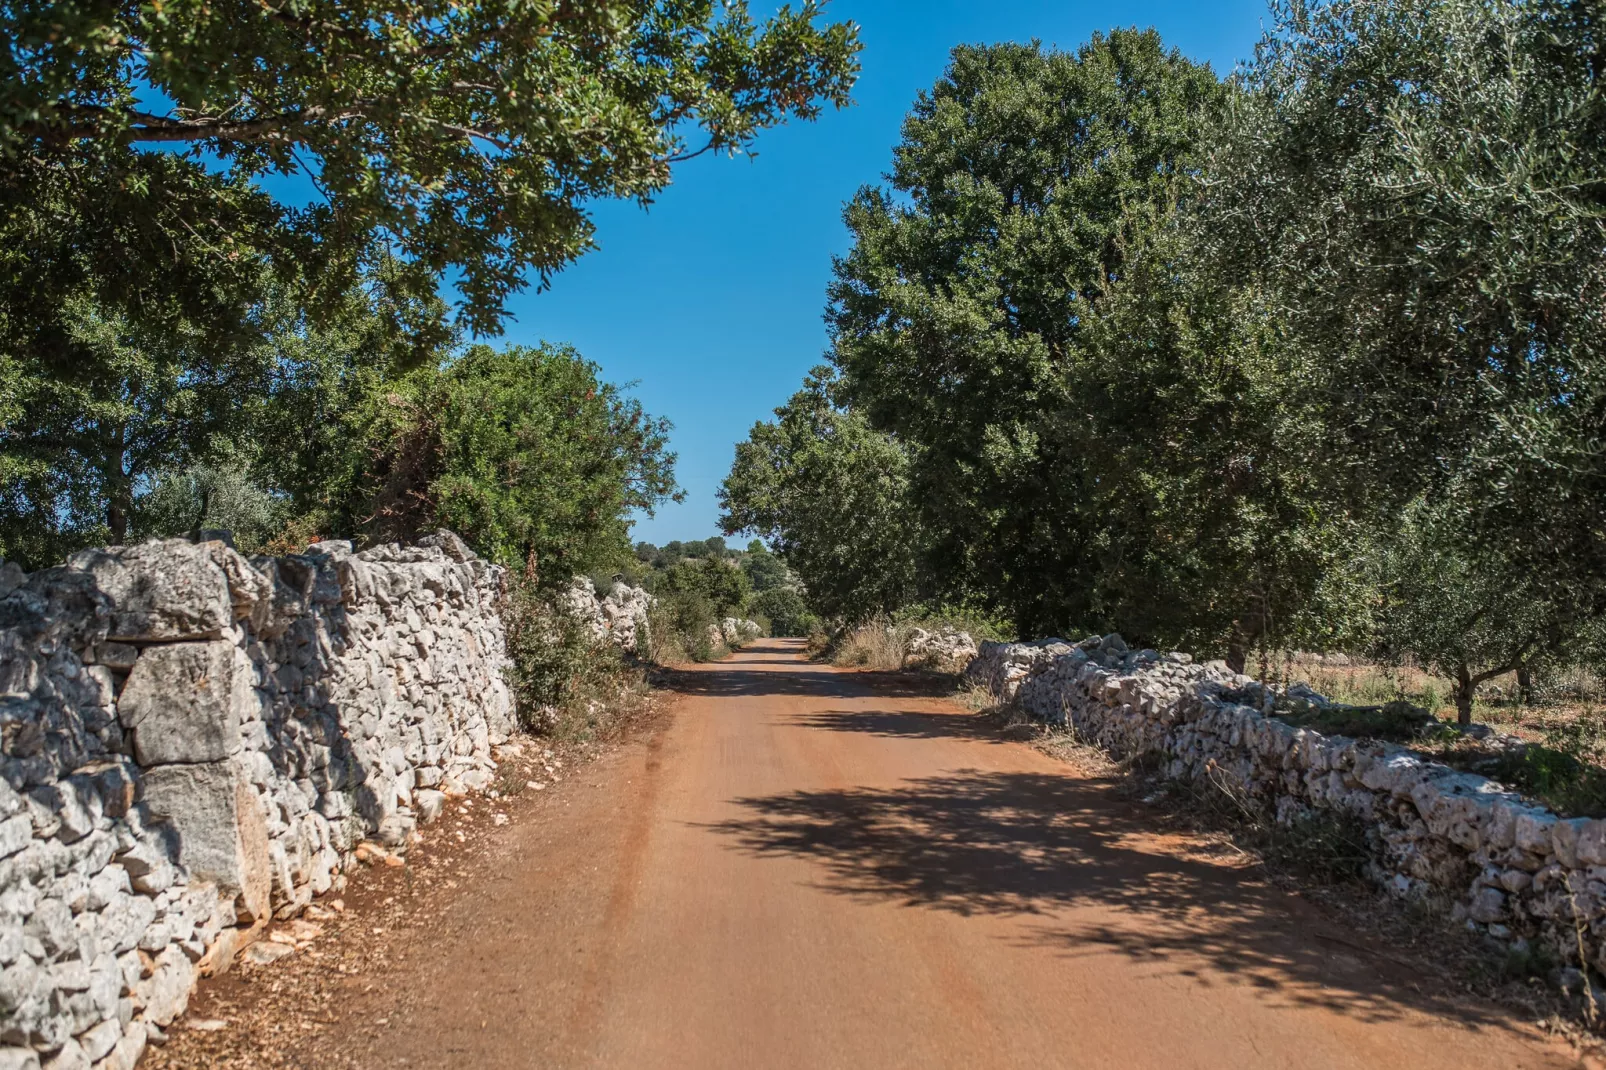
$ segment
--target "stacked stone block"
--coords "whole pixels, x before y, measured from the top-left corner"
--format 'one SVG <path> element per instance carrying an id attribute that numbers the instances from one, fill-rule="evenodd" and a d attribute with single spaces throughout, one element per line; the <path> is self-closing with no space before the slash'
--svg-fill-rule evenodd
<path id="1" fill-rule="evenodd" d="M 358 554 L 341 541 L 315 544 L 305 554 L 247 560 L 222 543 L 170 540 L 80 553 L 61 566 L 29 575 L 0 564 L 0 1070 L 30 1066 L 127 1068 L 184 1008 L 199 972 L 219 969 L 269 916 L 292 917 L 320 893 L 341 887 L 356 844 L 369 836 L 404 851 L 417 824 L 438 813 L 447 794 L 484 788 L 493 776 L 492 749 L 513 731 L 513 705 L 503 678 L 503 632 L 496 610 L 503 575 L 445 532 L 410 547 L 384 546 Z"/>

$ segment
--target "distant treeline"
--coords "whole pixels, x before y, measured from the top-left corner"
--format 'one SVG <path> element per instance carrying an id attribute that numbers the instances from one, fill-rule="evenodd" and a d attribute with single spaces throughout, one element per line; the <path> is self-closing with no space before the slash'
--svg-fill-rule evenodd
<path id="1" fill-rule="evenodd" d="M 680 637 L 681 653 L 702 659 L 711 655 L 717 645 L 704 639 L 710 626 L 727 617 L 752 618 L 770 634 L 781 636 L 807 636 L 820 625 L 818 618 L 808 607 L 797 576 L 780 557 L 755 538 L 744 550 L 729 549 L 723 537 L 715 536 L 705 540 L 671 541 L 661 547 L 639 541 L 635 548 L 636 567 L 624 570 L 624 575 L 656 595 L 659 619 Z"/>

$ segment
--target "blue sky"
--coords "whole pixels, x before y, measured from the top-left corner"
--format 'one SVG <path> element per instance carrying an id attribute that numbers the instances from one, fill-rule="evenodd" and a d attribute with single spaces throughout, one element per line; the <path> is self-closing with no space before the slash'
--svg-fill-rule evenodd
<path id="1" fill-rule="evenodd" d="M 809 368 L 822 361 L 826 343 L 822 314 L 832 255 L 847 252 L 840 207 L 862 185 L 880 181 L 914 94 L 938 79 L 954 44 L 1032 39 L 1069 50 L 1111 26 L 1155 26 L 1169 44 L 1225 73 L 1250 54 L 1267 14 L 1264 0 L 1231 0 L 1076 3 L 1033 0 L 832 0 L 827 14 L 861 25 L 863 71 L 852 108 L 765 134 L 753 159 L 698 159 L 676 170 L 673 185 L 646 211 L 630 204 L 602 204 L 595 210 L 600 248 L 554 278 L 550 290 L 515 297 L 505 340 L 531 344 L 543 340 L 572 343 L 614 382 L 636 381 L 634 392 L 649 412 L 670 418 L 686 500 L 638 520 L 633 537 L 655 542 L 704 538 L 717 532 L 717 487 L 731 463 L 735 443 L 794 391 Z"/>

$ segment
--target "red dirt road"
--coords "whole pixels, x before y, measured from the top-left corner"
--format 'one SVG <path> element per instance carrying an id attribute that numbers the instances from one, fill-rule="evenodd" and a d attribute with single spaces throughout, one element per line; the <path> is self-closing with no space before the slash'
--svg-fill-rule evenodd
<path id="1" fill-rule="evenodd" d="M 498 870 L 464 893 L 427 946 L 398 965 L 371 1009 L 389 1013 L 386 1030 L 361 1061 L 375 1067 L 822 1068 L 1219 1068 L 1535 1070 L 1577 1065 L 1563 1049 L 1499 1012 L 1427 995 L 1435 987 L 1307 905 L 1181 837 L 1152 834 L 1153 818 L 1094 779 L 1021 744 L 999 741 L 951 703 L 802 660 L 796 643 L 770 641 L 690 674 L 667 729 L 582 772 L 564 804 L 513 827 Z"/>

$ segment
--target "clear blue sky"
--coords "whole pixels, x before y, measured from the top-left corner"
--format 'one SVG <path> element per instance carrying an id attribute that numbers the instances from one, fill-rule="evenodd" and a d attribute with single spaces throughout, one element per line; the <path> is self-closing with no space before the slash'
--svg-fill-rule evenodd
<path id="1" fill-rule="evenodd" d="M 649 412 L 670 418 L 686 500 L 637 521 L 633 537 L 658 543 L 704 538 L 717 532 L 717 487 L 731 463 L 735 443 L 794 391 L 809 368 L 822 361 L 826 343 L 822 314 L 832 255 L 848 249 L 840 208 L 861 185 L 880 181 L 914 94 L 938 79 L 954 44 L 1032 39 L 1070 50 L 1096 32 L 1118 26 L 1156 27 L 1167 42 L 1224 74 L 1250 55 L 1266 16 L 1265 0 L 1157 0 L 1098 4 L 1042 0 L 832 0 L 827 14 L 859 23 L 865 48 L 853 107 L 765 134 L 754 159 L 698 159 L 676 170 L 673 185 L 646 211 L 629 204 L 602 204 L 596 211 L 599 248 L 559 275 L 545 293 L 527 292 L 514 300 L 505 340 L 522 343 L 571 342 L 614 382 L 636 381 L 634 392 Z"/>

